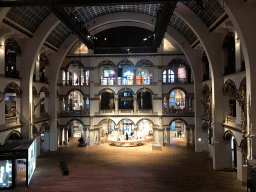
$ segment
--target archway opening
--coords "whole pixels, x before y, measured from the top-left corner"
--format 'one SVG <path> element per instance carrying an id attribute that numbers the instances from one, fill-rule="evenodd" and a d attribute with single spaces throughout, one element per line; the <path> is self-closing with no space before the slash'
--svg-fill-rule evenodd
<path id="1" fill-rule="evenodd" d="M 102 93 L 101 96 L 101 110 L 110 110 L 115 109 L 114 97 L 114 93 L 110 91 L 106 91 Z"/>
<path id="2" fill-rule="evenodd" d="M 171 112 L 176 113 L 182 112 L 183 109 L 185 109 L 185 94 L 182 90 L 178 89 L 173 90 L 170 94 L 169 105 L 169 106 L 171 110 Z"/>
<path id="3" fill-rule="evenodd" d="M 151 137 L 152 140 L 153 138 L 152 139 L 153 131 L 153 125 L 151 121 L 147 120 L 143 120 L 139 122 L 138 125 L 137 135 L 138 139 L 139 139 L 146 138 L 144 139 Z"/>
<path id="4" fill-rule="evenodd" d="M 5 96 L 5 116 L 6 118 L 11 117 L 16 117 L 16 99 L 17 99 L 15 90 L 13 90 L 15 89 L 11 87 L 7 89 Z"/>
<path id="5" fill-rule="evenodd" d="M 83 136 L 84 136 L 83 124 L 79 121 L 78 120 L 74 120 L 70 122 L 69 121 L 68 128 L 69 128 L 68 131 L 68 137 L 79 138 Z"/>
<path id="6" fill-rule="evenodd" d="M 152 94 L 148 91 L 140 91 L 137 95 L 137 99 L 138 109 L 152 109 Z"/>
<path id="7" fill-rule="evenodd" d="M 78 90 L 75 90 L 71 92 L 68 97 L 68 111 L 72 111 L 83 110 L 84 106 L 83 94 Z"/>
<path id="8" fill-rule="evenodd" d="M 134 99 L 133 101 L 133 93 L 130 91 L 123 91 L 119 93 L 119 109 L 132 109 L 134 108 L 133 103 Z"/>

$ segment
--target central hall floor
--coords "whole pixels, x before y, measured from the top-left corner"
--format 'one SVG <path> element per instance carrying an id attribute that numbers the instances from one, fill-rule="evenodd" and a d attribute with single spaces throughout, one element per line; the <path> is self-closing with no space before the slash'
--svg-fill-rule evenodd
<path id="1" fill-rule="evenodd" d="M 116 192 L 121 191 L 135 191 L 188 192 L 192 191 L 205 192 L 245 192 L 246 188 L 236 178 L 236 172 L 216 171 L 212 169 L 212 161 L 206 153 L 195 153 L 191 147 L 187 147 L 184 138 L 171 138 L 171 147 L 163 146 L 161 151 L 152 151 L 151 146 L 152 138 L 148 139 L 143 146 L 135 147 L 118 147 L 110 146 L 108 142 L 95 146 L 77 147 L 77 138 L 71 138 L 69 145 L 63 145 L 59 147 L 57 152 L 51 152 L 41 155 L 37 160 L 37 167 L 28 188 L 21 185 L 10 191 L 21 191 L 58 192 L 81 192 L 86 191 L 90 192 L 97 191 L 112 191 Z M 59 164 L 61 160 L 65 161 L 70 172 L 68 176 L 63 176 L 60 169 Z"/>

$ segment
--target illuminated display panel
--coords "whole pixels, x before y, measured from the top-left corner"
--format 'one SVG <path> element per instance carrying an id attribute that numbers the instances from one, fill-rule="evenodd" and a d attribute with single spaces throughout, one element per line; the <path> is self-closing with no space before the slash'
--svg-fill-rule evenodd
<path id="1" fill-rule="evenodd" d="M 11 188 L 13 186 L 12 179 L 12 161 L 10 160 L 1 160 L 0 163 L 0 188 Z"/>
<path id="2" fill-rule="evenodd" d="M 32 176 L 36 167 L 36 148 L 37 150 L 36 145 L 36 138 L 30 146 L 28 150 L 28 170 L 27 168 L 28 181 L 27 179 L 28 184 L 30 183 Z"/>

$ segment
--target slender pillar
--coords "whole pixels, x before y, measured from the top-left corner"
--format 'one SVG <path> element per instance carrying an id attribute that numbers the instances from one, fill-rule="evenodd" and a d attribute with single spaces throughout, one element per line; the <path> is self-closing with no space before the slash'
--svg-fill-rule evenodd
<path id="1" fill-rule="evenodd" d="M 167 141 L 166 145 L 169 146 L 170 146 L 170 127 L 168 127 L 167 129 L 166 127 L 167 133 Z"/>
<path id="2" fill-rule="evenodd" d="M 154 127 L 153 130 L 153 143 L 155 144 L 159 144 L 158 139 L 158 128 Z"/>
<path id="3" fill-rule="evenodd" d="M 63 131 L 64 133 L 64 144 L 67 145 L 68 143 L 68 128 L 67 127 L 63 129 L 65 130 Z"/>
<path id="4" fill-rule="evenodd" d="M 137 139 L 137 134 L 138 126 L 136 124 L 134 127 L 134 138 Z"/>
<path id="5" fill-rule="evenodd" d="M 137 95 L 134 95 L 134 113 L 137 113 Z"/>
<path id="6" fill-rule="evenodd" d="M 115 128 L 115 140 L 117 140 L 119 136 L 119 133 L 120 125 L 116 125 Z"/>
<path id="7" fill-rule="evenodd" d="M 162 127 L 161 127 L 159 128 L 158 129 L 158 143 L 162 146 L 163 146 L 163 142 L 164 138 L 163 140 L 164 135 L 164 131 Z M 169 134 L 170 136 L 170 133 Z"/>
<path id="8" fill-rule="evenodd" d="M 44 151 L 49 151 L 50 149 L 50 130 L 48 126 L 46 129 L 45 127 L 44 138 Z"/>
<path id="9" fill-rule="evenodd" d="M 191 144 L 190 143 L 190 128 L 186 127 L 186 135 L 187 145 Z"/>
<path id="10" fill-rule="evenodd" d="M 118 113 L 118 95 L 116 95 L 114 96 L 115 102 L 115 113 Z"/>
<path id="11" fill-rule="evenodd" d="M 61 127 L 60 130 L 59 141 L 59 145 L 62 145 L 63 143 L 63 127 Z"/>
<path id="12" fill-rule="evenodd" d="M 89 141 L 90 145 L 95 145 L 94 137 L 94 133 L 95 133 L 94 127 L 90 127 L 90 133 L 89 131 L 90 136 L 89 137 Z"/>
<path id="13" fill-rule="evenodd" d="M 169 113 L 170 109 L 169 102 L 170 96 L 169 98 L 169 94 L 166 98 L 166 106 L 167 104 L 166 112 Z"/>

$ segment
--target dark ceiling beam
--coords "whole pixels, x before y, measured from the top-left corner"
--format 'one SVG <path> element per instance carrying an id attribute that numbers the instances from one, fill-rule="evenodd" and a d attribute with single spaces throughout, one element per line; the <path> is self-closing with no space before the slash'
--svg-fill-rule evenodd
<path id="1" fill-rule="evenodd" d="M 117 2 L 113 0 L 107 0 L 106 2 L 102 3 L 102 0 L 87 1 L 75 0 L 31 0 L 17 1 L 19 0 L 13 1 L 6 0 L 4 1 L 0 1 L 0 7 L 10 7 L 29 6 L 54 6 L 56 5 L 66 7 L 71 7 L 90 6 L 98 6 L 115 5 L 134 4 L 160 4 L 164 2 L 168 2 L 170 1 L 154 0 L 138 0 L 140 1 L 133 0 L 121 1 Z M 185 1 L 193 1 L 191 0 L 182 0 Z"/>
<path id="2" fill-rule="evenodd" d="M 64 10 L 62 7 L 58 6 L 50 6 L 49 8 L 54 15 L 68 28 L 70 29 L 72 33 L 76 35 L 89 49 L 93 49 L 94 48 L 94 44 L 93 41 L 90 40 L 90 36 L 89 38 L 87 37 L 91 35 L 90 34 L 87 29 L 82 27 L 82 25 L 77 24 Z"/>
<path id="3" fill-rule="evenodd" d="M 154 41 L 154 45 L 152 46 L 158 47 L 156 48 L 160 47 L 160 45 L 164 36 L 170 21 L 171 17 L 173 14 L 175 8 L 178 1 L 172 1 L 168 2 L 165 2 L 162 4 L 162 8 L 160 9 L 158 14 L 157 17 L 154 33 L 155 37 Z"/>

